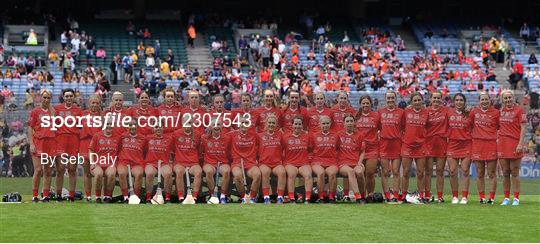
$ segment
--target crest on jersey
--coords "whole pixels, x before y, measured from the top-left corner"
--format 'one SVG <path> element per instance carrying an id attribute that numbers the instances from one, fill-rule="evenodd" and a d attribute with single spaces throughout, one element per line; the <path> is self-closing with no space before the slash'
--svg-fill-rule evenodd
<path id="1" fill-rule="evenodd" d="M 323 140 L 321 137 L 317 137 L 317 141 L 319 141 L 319 142 Z"/>
<path id="2" fill-rule="evenodd" d="M 382 118 L 386 118 L 387 116 L 387 114 L 386 113 L 382 113 L 381 116 Z"/>
<path id="3" fill-rule="evenodd" d="M 165 110 L 161 110 L 161 114 L 166 114 L 168 112 Z"/>
<path id="4" fill-rule="evenodd" d="M 178 140 L 180 142 L 184 142 L 184 138 L 183 137 L 179 137 Z"/>
<path id="5" fill-rule="evenodd" d="M 456 120 L 456 116 L 450 116 L 450 120 Z"/>
<path id="6" fill-rule="evenodd" d="M 155 144 L 155 140 L 151 140 L 150 139 L 149 144 L 154 145 Z"/>
<path id="7" fill-rule="evenodd" d="M 212 142 L 208 142 L 208 146 L 211 147 L 215 144 Z"/>
<path id="8" fill-rule="evenodd" d="M 102 139 L 100 139 L 99 142 L 99 144 L 104 144 L 106 142 Z"/>
<path id="9" fill-rule="evenodd" d="M 295 142 L 295 140 L 293 139 L 289 139 L 288 142 L 288 144 L 294 144 Z"/>

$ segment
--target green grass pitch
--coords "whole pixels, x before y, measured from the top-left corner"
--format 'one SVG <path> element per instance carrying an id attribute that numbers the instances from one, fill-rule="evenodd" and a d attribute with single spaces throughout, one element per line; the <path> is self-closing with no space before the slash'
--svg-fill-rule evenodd
<path id="1" fill-rule="evenodd" d="M 499 206 L 502 191 L 500 180 L 496 206 L 478 205 L 476 195 L 471 195 L 469 205 L 451 205 L 448 201 L 449 183 L 445 183 L 447 204 L 416 205 L 397 205 L 371 204 L 360 206 L 353 204 L 313 205 L 242 205 L 238 204 L 185 206 L 181 205 L 157 205 L 88 204 L 81 201 L 76 203 L 0 204 L 0 242 L 540 242 L 540 180 L 523 180 L 522 187 L 521 205 L 517 207 L 507 206 Z M 29 200 L 30 188 L 30 178 L 0 178 L 0 193 L 18 191 L 25 195 L 25 200 Z M 471 192 L 476 192 L 476 183 L 471 180 Z M 416 185 L 413 180 L 411 187 Z"/>

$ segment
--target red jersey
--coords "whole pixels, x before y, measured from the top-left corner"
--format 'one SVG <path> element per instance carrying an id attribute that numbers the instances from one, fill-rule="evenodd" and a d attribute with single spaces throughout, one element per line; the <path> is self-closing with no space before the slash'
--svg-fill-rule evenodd
<path id="1" fill-rule="evenodd" d="M 234 118 L 230 115 L 232 115 L 230 111 L 226 110 L 225 109 L 220 112 L 214 109 L 213 109 L 208 113 L 212 116 L 206 116 L 206 118 L 211 118 L 211 120 L 207 122 L 210 126 L 214 126 L 210 122 L 214 119 L 218 119 L 221 123 L 222 127 L 222 133 L 228 133 L 232 124 Z M 226 118 L 226 120 L 223 119 Z"/>
<path id="2" fill-rule="evenodd" d="M 226 135 L 222 133 L 217 139 L 211 135 L 207 135 L 202 137 L 201 142 L 201 150 L 204 155 L 204 162 L 207 164 L 217 165 L 218 162 L 221 162 L 221 164 L 229 164 L 229 153 L 230 147 L 229 142 L 230 142 Z"/>
<path id="3" fill-rule="evenodd" d="M 174 162 L 182 164 L 199 164 L 199 147 L 201 138 L 199 134 L 194 130 L 189 134 L 185 133 L 184 129 L 179 129 L 173 133 L 173 137 L 174 141 L 173 144 L 175 157 L 174 155 Z"/>
<path id="4" fill-rule="evenodd" d="M 164 165 L 170 162 L 172 152 L 173 144 L 173 139 L 168 136 L 163 136 L 159 137 L 156 135 L 151 135 L 147 137 L 146 163 L 153 164 L 157 164 L 157 160 L 161 160 Z"/>
<path id="5" fill-rule="evenodd" d="M 258 145 L 259 163 L 264 164 L 268 166 L 274 166 L 282 164 L 282 144 L 281 142 L 282 138 L 282 134 L 280 131 L 276 131 L 271 134 L 267 132 L 262 132 L 258 134 Z"/>
<path id="6" fill-rule="evenodd" d="M 239 163 L 242 158 L 244 161 L 244 165 L 249 164 L 256 165 L 258 146 L 258 135 L 255 133 L 248 130 L 246 134 L 244 134 L 240 130 L 232 131 L 229 134 L 231 150 L 231 157 L 234 163 Z"/>
<path id="7" fill-rule="evenodd" d="M 148 120 L 150 116 L 158 116 L 157 110 L 149 105 L 147 108 L 142 108 L 139 106 L 135 106 L 128 109 L 127 108 L 126 114 L 136 119 L 136 120 L 140 117 L 145 117 L 145 119 L 140 119 L 138 123 L 139 127 L 137 132 L 143 135 L 149 135 L 153 133 L 153 128 L 149 125 L 149 122 L 152 126 L 154 122 L 155 123 L 152 118 L 150 121 Z"/>
<path id="8" fill-rule="evenodd" d="M 331 120 L 332 118 L 332 109 L 328 108 L 323 108 L 323 110 L 322 111 L 318 111 L 316 107 L 311 107 L 308 111 L 308 129 L 310 133 L 316 133 L 320 132 L 320 117 L 323 116 L 328 116 Z"/>
<path id="9" fill-rule="evenodd" d="M 360 133 L 361 137 L 367 142 L 372 143 L 377 143 L 378 139 L 378 131 L 380 127 L 380 114 L 377 112 L 372 111 L 367 114 L 360 113 L 359 117 L 357 119 L 356 123 L 356 127 Z"/>
<path id="10" fill-rule="evenodd" d="M 74 104 L 70 107 L 69 108 L 64 105 L 66 104 L 60 104 L 54 107 L 55 113 L 56 116 L 60 116 L 64 118 L 70 117 L 72 118 L 69 120 L 64 122 L 68 122 L 71 123 L 71 119 L 73 119 L 77 121 L 79 116 L 82 115 L 82 111 L 78 106 Z M 74 134 L 78 135 L 80 132 L 80 128 L 75 126 L 71 127 L 65 126 L 65 125 L 61 127 L 56 131 L 57 136 L 59 134 Z"/>
<path id="11" fill-rule="evenodd" d="M 521 125 L 527 123 L 526 114 L 521 106 L 514 104 L 513 108 L 507 108 L 505 107 L 501 109 L 500 114 L 499 127 L 500 125 L 499 132 L 499 136 L 505 136 L 513 138 L 519 140 L 521 133 Z"/>
<path id="12" fill-rule="evenodd" d="M 350 106 L 346 107 L 342 109 L 337 105 L 332 108 L 332 113 L 330 118 L 332 119 L 332 126 L 331 130 L 336 133 L 344 130 L 344 119 L 347 114 L 350 114 L 354 116 L 357 112 Z"/>
<path id="13" fill-rule="evenodd" d="M 203 119 L 205 113 L 207 113 L 206 109 L 202 107 L 197 107 L 199 108 L 194 109 L 188 106 L 187 108 L 181 109 L 181 112 L 182 116 L 186 114 L 190 114 L 190 118 L 192 123 L 194 123 L 198 124 L 200 122 L 196 122 L 197 118 L 201 123 L 201 125 L 197 127 L 195 127 L 196 132 L 202 135 L 203 134 L 205 133 L 205 128 L 202 123 Z M 177 127 L 181 127 L 180 125 Z M 183 127 L 183 122 L 182 125 Z"/>
<path id="14" fill-rule="evenodd" d="M 486 111 L 482 111 L 481 108 L 475 107 L 477 108 L 473 108 L 469 114 L 469 118 L 471 121 L 473 126 L 471 135 L 473 139 L 497 140 L 497 132 L 499 125 L 499 120 L 500 114 L 499 110 L 495 109 L 496 108 L 491 107 Z"/>
<path id="15" fill-rule="evenodd" d="M 275 107 L 269 108 L 264 107 L 260 107 L 254 110 L 257 115 L 257 122 L 256 124 L 259 131 L 264 131 L 267 118 L 271 116 L 272 115 L 277 118 L 277 123 L 278 129 L 280 125 L 281 111 L 280 109 Z"/>
<path id="16" fill-rule="evenodd" d="M 402 140 L 404 144 L 412 146 L 421 146 L 424 142 L 426 138 L 426 126 L 428 122 L 429 113 L 427 109 L 421 109 L 420 111 L 416 111 L 412 108 L 408 108 L 404 110 L 403 122 L 404 124 L 404 132 Z"/>
<path id="17" fill-rule="evenodd" d="M 128 116 L 127 112 L 128 110 L 127 109 L 123 109 L 117 110 L 117 109 L 113 107 L 114 108 L 109 108 L 103 111 L 103 115 L 106 116 L 110 112 L 109 116 L 114 116 L 113 131 L 113 135 L 120 137 L 124 134 L 128 132 L 127 127 L 123 127 L 121 122 L 122 118 Z M 120 122 L 116 122 L 118 118 L 120 118 Z M 118 114 L 121 116 L 114 115 L 114 113 Z M 105 122 L 105 118 L 103 121 Z M 119 125 L 121 126 L 116 126 Z"/>
<path id="18" fill-rule="evenodd" d="M 294 166 L 299 167 L 303 165 L 309 164 L 308 161 L 309 154 L 308 150 L 309 144 L 309 137 L 307 132 L 301 132 L 297 137 L 291 132 L 287 132 L 283 135 L 281 143 L 283 147 L 283 160 L 284 164 L 290 164 Z"/>
<path id="19" fill-rule="evenodd" d="M 83 118 L 81 121 L 83 126 L 81 129 L 79 138 L 82 140 L 86 139 L 90 139 L 96 134 L 101 131 L 102 131 L 103 127 L 90 127 L 88 126 L 88 122 L 92 125 L 94 124 L 93 121 L 96 117 L 102 117 L 102 113 L 100 112 L 92 112 L 88 110 L 84 110 L 82 114 Z M 90 115 L 90 116 L 89 120 L 85 119 L 86 115 Z"/>
<path id="20" fill-rule="evenodd" d="M 338 156 L 338 163 L 343 164 L 355 164 L 359 161 L 362 148 L 363 139 L 359 130 L 349 135 L 346 131 L 342 131 L 338 133 L 339 138 L 338 149 L 339 147 Z"/>
<path id="21" fill-rule="evenodd" d="M 144 163 L 146 146 L 147 141 L 145 136 L 138 134 L 133 136 L 127 133 L 122 136 L 121 141 L 120 151 L 119 155 L 120 161 L 126 161 L 135 163 L 140 164 Z"/>
<path id="22" fill-rule="evenodd" d="M 38 107 L 39 108 L 35 108 L 31 111 L 28 123 L 29 125 L 34 131 L 33 137 L 37 139 L 46 138 L 51 138 L 55 137 L 55 131 L 51 130 L 52 128 L 52 115 L 51 111 Z M 41 122 L 41 118 L 45 116 L 49 116 L 49 121 L 51 121 L 51 126 L 49 127 L 42 127 Z"/>
<path id="23" fill-rule="evenodd" d="M 248 119 L 248 117 L 251 124 L 248 130 L 252 133 L 256 133 L 257 131 L 256 127 L 257 119 L 255 111 L 252 109 L 248 111 L 246 111 L 242 108 L 236 108 L 231 111 L 231 115 L 230 117 L 233 122 L 232 128 L 237 129 L 239 128 L 238 123 L 239 123 L 241 118 L 244 118 Z"/>
<path id="24" fill-rule="evenodd" d="M 92 152 L 97 154 L 100 158 L 102 156 L 106 157 L 108 156 L 113 157 L 117 157 L 119 153 L 120 147 L 120 137 L 112 135 L 106 136 L 102 130 L 93 135 L 89 147 Z M 101 160 L 99 165 L 104 166 L 101 162 Z M 93 157 L 94 161 L 97 158 Z M 106 161 L 109 162 L 109 160 Z"/>
<path id="25" fill-rule="evenodd" d="M 471 122 L 468 116 L 460 112 L 455 109 L 450 109 L 448 112 L 448 138 L 452 140 L 471 140 Z"/>
<path id="26" fill-rule="evenodd" d="M 329 132 L 327 135 L 321 132 L 317 132 L 312 134 L 309 138 L 309 146 L 312 150 L 312 157 L 313 155 L 312 163 L 317 164 L 324 166 L 336 165 L 338 144 L 339 137 L 334 133 Z"/>
<path id="27" fill-rule="evenodd" d="M 431 137 L 435 136 L 446 137 L 448 128 L 448 108 L 444 107 L 441 107 L 437 110 L 432 107 L 427 108 L 429 116 L 428 115 L 427 132 L 427 137 Z"/>
<path id="28" fill-rule="evenodd" d="M 181 114 L 179 118 L 178 114 L 180 113 L 181 108 L 178 106 L 174 104 L 172 105 L 168 105 L 163 103 L 156 109 L 157 111 L 157 115 L 160 116 L 165 116 L 174 118 L 172 120 L 168 118 L 166 120 L 166 124 L 162 125 L 164 126 L 164 133 L 169 134 L 169 133 L 173 133 L 176 129 L 182 127 L 182 119 Z"/>
<path id="29" fill-rule="evenodd" d="M 306 109 L 302 107 L 300 107 L 294 110 L 289 107 L 288 108 L 282 111 L 281 122 L 282 127 L 284 132 L 292 132 L 293 130 L 293 119 L 298 116 L 301 116 L 303 119 L 303 125 L 305 130 L 307 128 L 308 120 L 308 113 Z"/>
<path id="30" fill-rule="evenodd" d="M 380 138 L 385 139 L 399 139 L 402 137 L 403 123 L 403 119 L 402 119 L 404 111 L 397 107 L 391 110 L 387 108 L 383 108 L 379 110 L 380 120 Z"/>

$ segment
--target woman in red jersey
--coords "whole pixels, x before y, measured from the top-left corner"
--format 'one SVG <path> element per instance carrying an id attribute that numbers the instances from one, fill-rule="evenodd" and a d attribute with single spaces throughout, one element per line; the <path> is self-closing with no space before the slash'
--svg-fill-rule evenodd
<path id="1" fill-rule="evenodd" d="M 107 116 L 111 116 L 111 118 L 115 117 L 115 120 L 118 118 L 122 118 L 126 116 L 127 116 L 127 109 L 124 109 L 124 97 L 122 93 L 117 91 L 116 90 L 111 97 L 111 101 L 108 108 L 104 111 L 104 115 Z M 125 127 L 121 126 L 117 121 L 114 121 L 113 126 L 113 134 L 116 136 L 121 136 L 128 131 Z M 119 115 L 117 118 L 117 114 Z"/>
<path id="2" fill-rule="evenodd" d="M 163 126 L 164 130 L 163 132 L 165 136 L 171 136 L 176 129 L 175 123 L 177 119 L 181 109 L 176 102 L 175 97 L 175 93 L 173 89 L 167 88 L 163 93 L 164 98 L 164 102 L 157 109 L 157 116 L 167 116 L 160 120 L 163 121 Z"/>
<path id="3" fill-rule="evenodd" d="M 426 131 L 426 127 L 428 120 L 428 111 L 424 107 L 422 94 L 416 92 L 411 95 L 411 107 L 405 109 L 403 117 L 404 130 L 403 135 L 403 144 L 401 148 L 401 155 L 403 159 L 403 179 L 402 194 L 404 195 L 408 194 L 409 176 L 413 159 L 416 165 L 417 186 L 422 202 L 426 203 L 430 200 L 425 198 L 425 166 L 426 154 L 425 149 Z"/>
<path id="4" fill-rule="evenodd" d="M 298 172 L 303 177 L 305 189 L 305 199 L 296 199 L 300 201 L 303 200 L 307 204 L 311 198 L 311 192 L 313 184 L 312 174 L 312 170 L 308 160 L 309 154 L 308 150 L 309 136 L 304 130 L 304 124 L 303 126 L 304 117 L 300 115 L 296 115 L 292 120 L 293 122 L 292 127 L 292 131 L 285 132 L 282 138 L 283 154 L 284 155 L 283 160 L 287 174 L 287 188 L 290 200 L 294 201 L 296 197 L 295 194 L 295 182 Z"/>
<path id="5" fill-rule="evenodd" d="M 279 124 L 281 116 L 281 112 L 280 108 L 276 104 L 275 95 L 273 91 L 269 89 L 264 91 L 264 96 L 263 103 L 260 107 L 256 109 L 257 119 L 257 124 L 258 131 L 265 131 L 266 122 L 268 117 L 273 116 L 277 118 L 276 127 L 279 128 Z"/>
<path id="6" fill-rule="evenodd" d="M 176 187 L 179 203 L 183 202 L 184 198 L 184 177 L 186 168 L 189 168 L 188 173 L 194 177 L 192 186 L 193 192 L 193 196 L 196 200 L 199 195 L 202 178 L 202 169 L 199 163 L 200 154 L 199 149 L 201 136 L 193 126 L 193 121 L 189 115 L 183 115 L 182 128 L 173 132 L 174 160 L 174 164 L 173 169 L 176 176 Z"/>
<path id="7" fill-rule="evenodd" d="M 225 205 L 227 202 L 226 196 L 228 192 L 230 177 L 229 153 L 230 147 L 230 141 L 225 133 L 222 132 L 222 123 L 218 120 L 212 120 L 210 126 L 210 134 L 202 137 L 201 147 L 201 151 L 204 156 L 203 170 L 205 174 L 207 186 L 209 190 L 210 195 L 214 194 L 214 186 L 220 182 L 215 182 L 214 177 L 218 163 L 220 163 L 219 172 L 222 176 L 220 203 Z"/>
<path id="8" fill-rule="evenodd" d="M 366 188 L 368 195 L 368 199 L 371 197 L 375 189 L 375 176 L 379 162 L 379 144 L 378 131 L 380 127 L 380 117 L 379 113 L 372 111 L 372 99 L 368 96 L 364 96 L 359 99 L 360 108 L 356 115 L 356 127 L 360 133 L 365 142 L 364 151 L 364 160 L 366 175 Z M 382 169 L 381 172 L 381 183 L 385 199 L 391 199 L 391 198 L 388 188 L 388 177 L 390 176 L 391 168 L 389 163 L 380 163 Z"/>
<path id="9" fill-rule="evenodd" d="M 144 171 L 146 142 L 146 137 L 139 133 L 136 120 L 132 118 L 129 123 L 128 132 L 121 136 L 119 159 L 117 170 L 121 191 L 124 198 L 124 202 L 127 203 L 128 199 L 128 186 L 127 182 L 128 170 L 127 166 L 130 165 L 133 177 L 134 177 L 134 192 L 140 199 L 141 195 L 142 180 Z"/>
<path id="10" fill-rule="evenodd" d="M 161 119 L 157 126 L 154 127 L 154 134 L 147 137 L 145 167 L 146 199 L 147 203 L 152 197 L 152 191 L 154 184 L 154 179 L 157 173 L 158 161 L 161 161 L 161 174 L 164 180 L 165 204 L 170 202 L 170 194 L 172 186 L 172 169 L 171 165 L 172 157 L 173 141 L 172 137 L 164 135 L 164 127 L 165 121 Z"/>
<path id="11" fill-rule="evenodd" d="M 524 143 L 524 137 L 526 130 L 527 119 L 523 108 L 514 102 L 514 96 L 512 91 L 508 90 L 502 92 L 503 107 L 500 113 L 498 141 L 498 155 L 499 161 L 503 169 L 504 178 L 503 179 L 503 183 L 504 199 L 501 205 L 510 205 L 510 189 L 512 184 L 514 192 L 514 197 L 512 205 L 516 206 L 519 205 L 520 182 L 519 173 L 521 161 L 523 154 L 527 147 Z"/>
<path id="12" fill-rule="evenodd" d="M 51 182 L 51 172 L 52 168 L 51 166 L 52 162 L 46 165 L 41 165 L 41 154 L 44 153 L 51 157 L 55 155 L 55 132 L 50 128 L 42 126 L 42 117 L 49 116 L 54 116 L 54 110 L 51 105 L 52 93 L 46 89 L 41 92 L 41 97 L 42 101 L 40 107 L 34 108 L 30 114 L 28 124 L 28 136 L 34 171 L 32 182 L 32 202 L 38 202 L 39 200 L 38 196 L 40 181 L 40 179 L 43 175 L 43 202 L 50 202 L 49 194 Z"/>
<path id="13" fill-rule="evenodd" d="M 232 126 L 235 130 L 241 127 L 239 125 L 241 117 L 246 119 L 246 125 L 248 125 L 249 130 L 252 134 L 257 132 L 255 123 L 257 120 L 255 116 L 255 112 L 253 108 L 252 107 L 252 99 L 253 101 L 251 94 L 247 93 L 243 93 L 241 96 L 241 104 L 240 108 L 234 109 L 231 112 L 231 120 L 233 121 Z"/>
<path id="14" fill-rule="evenodd" d="M 397 95 L 394 91 L 390 90 L 385 94 L 386 107 L 379 110 L 380 122 L 380 133 L 379 152 L 383 170 L 385 166 L 392 169 L 393 177 L 393 193 L 392 198 L 386 200 L 390 203 L 397 203 L 404 196 L 400 196 L 399 193 L 401 178 L 401 159 L 400 155 L 402 144 L 401 140 L 403 127 L 403 110 L 397 107 L 396 101 Z M 385 191 L 385 195 L 389 195 L 389 193 Z"/>
<path id="15" fill-rule="evenodd" d="M 282 133 L 277 129 L 278 118 L 274 116 L 270 116 L 266 118 L 265 131 L 258 134 L 258 144 L 259 166 L 262 178 L 262 188 L 265 205 L 270 203 L 269 193 L 270 189 L 270 178 L 273 173 L 277 178 L 277 204 L 283 204 L 283 196 L 286 184 L 286 172 L 284 167 L 282 164 L 282 145 L 281 141 L 282 137 Z"/>
<path id="16" fill-rule="evenodd" d="M 251 185 L 249 192 L 251 198 L 249 203 L 255 203 L 255 197 L 260 186 L 261 180 L 261 172 L 257 164 L 258 137 L 256 133 L 250 130 L 249 130 L 247 118 L 240 118 L 240 126 L 239 130 L 234 130 L 229 133 L 230 143 L 231 148 L 232 168 L 233 179 L 237 187 L 237 191 L 242 201 L 246 203 L 244 198 L 246 193 L 243 185 L 244 175 L 252 179 Z M 243 168 L 242 169 L 242 163 L 243 161 Z"/>
<path id="17" fill-rule="evenodd" d="M 320 124 L 320 117 L 323 116 L 327 116 L 328 118 L 332 118 L 332 109 L 326 107 L 326 101 L 324 93 L 321 92 L 319 93 L 314 94 L 314 104 L 316 105 L 308 109 L 308 131 L 311 133 L 315 133 L 320 132 L 321 127 Z"/>
<path id="18" fill-rule="evenodd" d="M 129 108 L 126 113 L 138 122 L 138 126 L 140 126 L 138 129 L 138 133 L 142 135 L 148 135 L 152 134 L 153 129 L 152 128 L 153 123 L 155 122 L 154 119 L 150 119 L 150 117 L 158 116 L 156 109 L 151 106 L 149 96 L 146 92 L 142 92 L 139 96 L 137 105 Z"/>
<path id="19" fill-rule="evenodd" d="M 448 109 L 442 103 L 442 93 L 438 91 L 435 91 L 430 94 L 430 100 L 431 106 L 427 108 L 429 114 L 428 119 L 425 148 L 427 157 L 426 162 L 426 173 L 425 178 L 426 198 L 430 199 L 431 181 L 433 169 L 434 163 L 436 167 L 436 180 L 437 200 L 438 204 L 444 202 L 443 198 L 444 182 L 444 173 L 446 162 L 447 139 L 448 119 Z"/>
<path id="20" fill-rule="evenodd" d="M 200 98 L 200 94 L 196 91 L 190 91 L 188 94 L 188 107 L 181 110 L 181 112 L 182 116 L 188 113 L 190 117 L 193 121 L 197 119 L 200 121 L 202 121 L 204 114 L 207 113 L 206 108 L 201 105 Z M 204 126 L 200 125 L 194 128 L 196 132 L 200 134 L 204 134 L 205 130 Z"/>
<path id="21" fill-rule="evenodd" d="M 458 203 L 458 169 L 461 167 L 462 175 L 462 198 L 459 202 L 461 204 L 468 204 L 468 198 L 469 185 L 470 163 L 471 141 L 471 124 L 466 107 L 466 98 L 462 93 L 458 93 L 453 97 L 455 109 L 450 109 L 448 113 L 448 142 L 447 153 L 450 175 L 450 183 L 453 197 L 452 204 Z"/>
<path id="22" fill-rule="evenodd" d="M 479 96 L 480 103 L 478 107 L 472 109 L 469 115 L 472 125 L 472 136 L 471 159 L 476 163 L 477 177 L 477 187 L 479 192 L 481 204 L 494 204 L 494 200 L 497 182 L 496 176 L 497 160 L 497 132 L 499 125 L 500 112 L 491 106 L 489 94 L 483 91 Z M 490 191 L 489 199 L 486 203 L 485 196 L 485 177 L 486 165 L 491 186 Z"/>
<path id="23" fill-rule="evenodd" d="M 224 106 L 225 102 L 225 98 L 222 94 L 218 94 L 213 96 L 212 101 L 212 108 L 209 113 L 213 119 L 218 119 L 221 123 L 223 125 L 222 128 L 223 133 L 228 133 L 232 124 L 232 122 L 234 118 L 231 118 L 231 114 L 230 111 L 226 110 Z"/>
<path id="24" fill-rule="evenodd" d="M 337 186 L 337 181 L 336 177 L 338 172 L 337 159 L 337 153 L 339 137 L 335 134 L 330 132 L 331 125 L 331 121 L 330 117 L 324 115 L 320 117 L 320 132 L 310 132 L 309 142 L 309 146 L 312 150 L 312 170 L 317 177 L 318 198 L 317 202 L 322 203 L 326 194 L 325 187 L 325 176 L 328 176 L 329 186 L 329 193 L 328 197 L 330 203 L 335 203 L 335 194 Z"/>
<path id="25" fill-rule="evenodd" d="M 86 158 L 84 158 L 83 166 L 84 172 L 83 177 L 84 189 L 87 201 L 91 201 L 92 178 L 91 175 L 92 173 L 90 169 L 90 161 L 88 157 L 89 148 L 92 137 L 102 130 L 100 127 L 91 127 L 93 124 L 93 118 L 100 117 L 100 119 L 102 115 L 101 102 L 101 97 L 98 95 L 92 95 L 88 101 L 89 105 L 89 109 L 83 112 L 83 117 L 88 117 L 88 120 L 84 119 L 83 126 L 81 129 L 79 139 L 80 137 L 79 153 Z"/>
<path id="26" fill-rule="evenodd" d="M 347 93 L 343 91 L 339 91 L 336 98 L 337 102 L 337 103 L 332 109 L 331 118 L 333 122 L 332 129 L 333 132 L 336 133 L 343 131 L 344 131 L 344 119 L 346 115 L 354 115 L 356 111 L 352 107 L 350 104 Z"/>
<path id="27" fill-rule="evenodd" d="M 289 100 L 288 104 L 284 110 L 282 111 L 281 124 L 284 132 L 291 132 L 294 130 L 293 126 L 294 122 L 294 118 L 298 116 L 302 116 L 302 121 L 306 121 L 307 117 L 308 117 L 306 109 L 300 106 L 300 93 L 296 91 L 289 91 Z M 303 124 L 305 127 L 306 125 L 304 122 Z M 301 129 L 306 129 L 306 127 Z"/>
<path id="28" fill-rule="evenodd" d="M 79 146 L 79 135 L 80 129 L 75 126 L 67 126 L 69 121 L 78 120 L 78 117 L 82 115 L 82 110 L 77 105 L 74 100 L 75 96 L 74 90 L 68 88 L 62 91 L 62 96 L 64 102 L 54 107 L 55 114 L 64 118 L 68 123 L 58 129 L 55 133 L 56 134 L 55 141 L 56 156 L 78 156 Z M 57 157 L 56 174 L 56 190 L 57 196 L 61 196 L 66 168 L 69 176 L 69 182 L 68 187 L 69 195 L 68 199 L 72 202 L 74 201 L 77 177 L 77 164 L 67 164 L 62 161 L 61 157 Z M 57 197 L 57 201 L 62 201 L 62 197 Z"/>
<path id="29" fill-rule="evenodd" d="M 338 132 L 339 139 L 338 144 L 338 157 L 339 173 L 343 176 L 347 176 L 350 185 L 354 193 L 354 196 L 357 203 L 362 204 L 366 203 L 365 194 L 365 177 L 364 179 L 365 168 L 362 162 L 364 158 L 364 151 L 362 147 L 363 139 L 360 132 L 356 130 L 355 125 L 356 123 L 353 114 L 347 114 L 344 119 L 345 130 Z"/>
<path id="30" fill-rule="evenodd" d="M 112 124 L 110 121 L 103 131 L 99 131 L 95 134 L 93 136 L 89 145 L 88 154 L 89 152 L 89 165 L 91 165 L 92 173 L 95 179 L 96 204 L 102 202 L 101 196 L 102 192 L 102 188 L 104 188 L 104 202 L 109 203 L 111 199 L 116 177 L 116 167 L 115 163 L 117 162 L 120 142 L 120 137 L 113 135 L 113 129 Z M 110 160 L 108 159 L 114 159 L 115 161 Z"/>

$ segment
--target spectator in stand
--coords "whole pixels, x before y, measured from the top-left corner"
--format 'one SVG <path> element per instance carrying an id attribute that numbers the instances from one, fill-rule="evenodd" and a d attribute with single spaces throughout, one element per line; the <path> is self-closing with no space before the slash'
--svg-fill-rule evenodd
<path id="1" fill-rule="evenodd" d="M 241 54 L 240 54 L 242 59 L 247 59 L 248 45 L 247 39 L 246 41 L 244 34 L 243 36 L 242 34 L 238 42 L 239 49 L 240 47 Z"/>
<path id="2" fill-rule="evenodd" d="M 259 78 L 262 88 L 262 89 L 266 89 L 268 87 L 268 83 L 270 82 L 271 77 L 271 73 L 267 67 L 263 67 L 261 71 L 260 72 L 260 78 Z"/>
<path id="3" fill-rule="evenodd" d="M 95 42 L 92 36 L 88 36 L 88 40 L 85 42 L 86 48 L 86 54 L 88 60 L 91 56 L 94 56 Z"/>
<path id="4" fill-rule="evenodd" d="M 520 31 L 519 33 L 521 37 L 524 41 L 528 41 L 530 36 L 530 31 L 529 27 L 528 27 L 526 22 L 521 26 Z"/>
<path id="5" fill-rule="evenodd" d="M 151 33 L 148 28 L 144 28 L 144 30 L 142 36 L 143 39 L 150 39 L 152 35 L 151 34 Z"/>
<path id="6" fill-rule="evenodd" d="M 128 35 L 133 36 L 135 33 L 135 25 L 131 22 L 133 21 L 128 21 L 128 23 L 126 27 L 126 31 Z"/>
<path id="7" fill-rule="evenodd" d="M 68 43 L 68 33 L 65 31 L 64 30 L 61 34 L 60 40 L 61 42 L 62 49 L 63 51 L 66 47 Z"/>
<path id="8" fill-rule="evenodd" d="M 106 57 L 106 52 L 104 48 L 102 47 L 101 47 L 97 50 L 96 54 L 96 58 L 98 58 L 105 59 Z"/>
<path id="9" fill-rule="evenodd" d="M 160 56 L 160 50 L 161 46 L 160 41 L 161 40 L 157 39 L 156 38 L 154 46 L 155 52 L 155 56 L 159 58 Z"/>
<path id="10" fill-rule="evenodd" d="M 531 54 L 528 60 L 528 64 L 537 64 L 538 62 L 534 52 L 532 53 Z"/>
<path id="11" fill-rule="evenodd" d="M 195 28 L 193 24 L 190 24 L 187 31 L 188 39 L 188 43 L 193 49 L 194 47 L 194 41 L 196 37 L 196 32 Z"/>
<path id="12" fill-rule="evenodd" d="M 510 76 L 510 79 L 511 89 L 516 89 L 518 82 L 522 80 L 524 72 L 523 66 L 519 60 L 516 60 L 515 64 L 513 68 L 513 72 Z"/>

